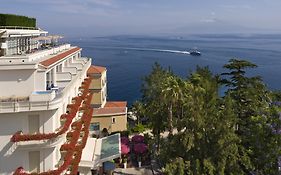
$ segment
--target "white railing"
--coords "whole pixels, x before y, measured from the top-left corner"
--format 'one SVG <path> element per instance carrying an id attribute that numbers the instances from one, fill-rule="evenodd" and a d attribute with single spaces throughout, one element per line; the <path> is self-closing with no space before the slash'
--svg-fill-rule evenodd
<path id="1" fill-rule="evenodd" d="M 36 102 L 47 101 L 51 101 L 55 98 L 56 94 L 54 90 L 49 90 L 47 91 L 36 91 L 32 93 L 29 97 L 30 102 Z"/>
<path id="2" fill-rule="evenodd" d="M 68 98 L 68 96 L 73 97 L 75 96 L 69 92 L 73 91 L 74 87 L 79 87 L 83 81 L 86 77 L 86 73 L 91 64 L 91 59 L 88 59 L 88 61 L 83 67 L 81 71 L 68 83 L 60 93 L 56 93 L 56 96 L 54 100 L 50 101 L 35 102 L 27 101 L 20 102 L 16 101 L 8 102 L 0 102 L 0 113 L 23 112 L 21 111 L 33 111 L 48 110 L 55 109 L 61 106 L 63 101 L 64 100 Z"/>
<path id="3" fill-rule="evenodd" d="M 31 27 L 17 26 L 0 26 L 0 29 L 17 29 L 32 30 L 37 30 L 39 29 L 35 27 Z"/>
<path id="4" fill-rule="evenodd" d="M 77 68 L 75 67 L 63 67 L 63 72 L 68 72 L 72 74 L 72 75 L 76 75 L 77 73 Z"/>
<path id="5" fill-rule="evenodd" d="M 29 60 L 29 61 L 33 61 L 37 59 L 42 58 L 46 56 L 55 54 L 62 51 L 70 48 L 70 44 L 66 44 L 56 47 L 50 48 L 46 50 L 38 51 L 34 53 L 29 54 L 27 55 Z"/>
<path id="6" fill-rule="evenodd" d="M 57 72 L 56 76 L 57 74 L 57 81 L 71 81 L 72 77 L 72 74 L 69 72 Z"/>
<path id="7" fill-rule="evenodd" d="M 76 67 L 78 71 L 79 70 L 82 70 L 83 66 L 83 64 L 81 63 L 70 63 L 69 66 L 72 67 Z"/>
<path id="8" fill-rule="evenodd" d="M 6 63 L 7 61 L 11 61 L 13 63 L 20 63 L 28 61 L 34 61 L 41 58 L 52 55 L 57 54 L 57 53 L 65 50 L 70 48 L 71 47 L 70 44 L 66 44 L 59 46 L 43 50 L 38 50 L 33 53 L 17 55 L 9 55 L 1 57 L 0 63 Z"/>

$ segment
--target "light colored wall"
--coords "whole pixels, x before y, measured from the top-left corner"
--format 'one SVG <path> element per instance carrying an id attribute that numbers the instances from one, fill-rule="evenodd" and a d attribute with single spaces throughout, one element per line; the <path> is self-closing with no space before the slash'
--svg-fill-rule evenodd
<path id="1" fill-rule="evenodd" d="M 115 118 L 115 122 L 116 123 L 112 124 L 112 132 L 118 131 L 122 131 L 127 130 L 127 119 L 126 115 L 121 115 L 119 116 L 114 116 L 111 118 Z"/>
<path id="2" fill-rule="evenodd" d="M 102 89 L 101 92 L 102 92 L 101 95 L 101 102 L 102 106 L 104 106 L 107 100 L 106 97 L 107 99 L 107 84 L 105 84 Z"/>
<path id="3" fill-rule="evenodd" d="M 27 132 L 28 122 L 27 115 L 23 115 L 19 114 L 16 118 L 16 114 L 8 114 L 10 115 L 1 114 L 0 117 L 0 170 L 0 174 L 8 174 L 15 170 L 17 167 L 22 166 L 25 168 L 29 168 L 28 165 L 28 152 L 20 150 L 17 149 L 16 145 L 11 142 L 10 141 L 11 136 L 20 129 L 21 129 L 26 132 Z"/>
<path id="4" fill-rule="evenodd" d="M 44 71 L 36 71 L 34 83 L 35 85 L 35 91 L 45 91 L 46 89 L 46 72 Z"/>
<path id="5" fill-rule="evenodd" d="M 99 76 L 92 76 L 93 79 L 92 80 L 90 85 L 90 89 L 101 89 L 101 77 Z"/>
<path id="6" fill-rule="evenodd" d="M 106 85 L 107 79 L 106 75 L 106 71 L 104 72 L 100 75 L 94 74 L 90 76 L 93 78 L 90 86 L 90 89 L 101 89 Z"/>
<path id="7" fill-rule="evenodd" d="M 101 76 L 101 79 L 102 87 L 105 86 L 107 79 L 107 73 L 108 72 L 104 71 Z"/>
<path id="8" fill-rule="evenodd" d="M 5 174 L 5 172 L 10 172 L 14 171 L 17 167 L 22 166 L 27 170 L 29 169 L 28 156 L 28 150 L 20 150 L 17 145 L 10 142 L 10 139 L 14 133 L 21 130 L 24 133 L 28 133 L 28 115 L 39 115 L 40 119 L 40 127 L 39 131 L 41 132 L 49 133 L 55 131 L 59 124 L 57 121 L 58 117 L 58 113 L 55 109 L 51 111 L 29 112 L 18 113 L 6 114 L 0 114 L 0 174 Z M 53 167 L 54 165 L 54 155 L 51 155 L 46 149 L 44 154 L 42 151 L 41 156 L 42 160 L 45 159 L 45 165 L 40 167 Z"/>
<path id="9" fill-rule="evenodd" d="M 127 119 L 126 115 L 118 115 L 114 116 L 108 116 L 96 117 L 92 117 L 91 123 L 95 123 L 99 122 L 100 124 L 100 130 L 104 129 L 102 128 L 107 128 L 109 132 L 111 132 L 122 131 L 127 130 Z M 115 123 L 112 123 L 112 118 L 115 118 Z"/>
<path id="10" fill-rule="evenodd" d="M 59 149 L 60 145 L 59 145 L 56 147 L 44 149 L 41 149 L 40 156 L 40 172 L 44 172 L 46 171 L 55 169 L 55 167 L 58 161 L 56 158 L 56 149 Z"/>
<path id="11" fill-rule="evenodd" d="M 91 101 L 91 104 L 96 105 L 102 105 L 102 108 L 106 102 L 107 91 L 107 87 L 106 85 L 100 90 L 91 90 L 91 91 L 93 94 Z"/>
<path id="12" fill-rule="evenodd" d="M 2 98 L 14 96 L 19 97 L 26 97 L 30 95 L 34 90 L 35 89 L 34 80 L 35 80 L 34 75 L 35 70 L 0 70 L 0 80 L 1 84 L 0 89 L 0 97 L 2 97 Z"/>
<path id="13" fill-rule="evenodd" d="M 93 105 L 98 104 L 102 104 L 101 91 L 99 90 L 94 90 L 90 91 L 94 94 L 93 95 L 91 100 L 91 104 L 95 104 Z"/>

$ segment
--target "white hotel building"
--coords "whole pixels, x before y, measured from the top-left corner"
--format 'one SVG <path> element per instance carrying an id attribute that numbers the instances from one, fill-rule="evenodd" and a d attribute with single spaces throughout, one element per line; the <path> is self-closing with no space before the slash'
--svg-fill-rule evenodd
<path id="1" fill-rule="evenodd" d="M 79 96 L 81 84 L 87 76 L 87 71 L 91 65 L 91 58 L 81 57 L 81 48 L 75 47 L 68 44 L 41 47 L 38 37 L 46 34 L 47 32 L 40 29 L 20 28 L 22 29 L 0 27 L 0 129 L 0 174 L 13 174 L 18 167 L 22 167 L 25 172 L 45 172 L 57 169 L 62 163 L 62 155 L 60 151 L 61 145 L 67 142 L 67 132 L 56 137 L 49 139 L 22 141 L 12 141 L 11 139 L 15 133 L 27 134 L 30 135 L 40 133 L 56 133 L 63 125 L 60 116 L 68 111 L 67 105 L 73 103 L 73 97 Z M 87 168 L 93 168 L 94 145 L 86 145 L 87 150 L 92 152 L 87 154 L 83 152 L 82 159 Z M 103 145 L 92 140 L 86 143 L 95 143 L 101 147 Z M 84 167 L 79 167 L 81 173 Z M 67 169 L 62 172 L 67 173 Z"/>

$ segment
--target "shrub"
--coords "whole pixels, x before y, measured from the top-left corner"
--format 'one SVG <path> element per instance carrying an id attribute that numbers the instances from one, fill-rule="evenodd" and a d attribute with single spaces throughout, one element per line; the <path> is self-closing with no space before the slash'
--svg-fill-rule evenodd
<path id="1" fill-rule="evenodd" d="M 15 15 L 11 14 L 0 14 L 0 26 L 14 26 L 31 27 L 36 27 L 36 20 L 35 18 L 31 18 L 24 16 Z"/>

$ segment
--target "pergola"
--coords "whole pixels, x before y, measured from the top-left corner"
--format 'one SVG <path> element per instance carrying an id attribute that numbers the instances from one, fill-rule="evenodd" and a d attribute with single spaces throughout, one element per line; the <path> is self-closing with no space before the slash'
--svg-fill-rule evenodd
<path id="1" fill-rule="evenodd" d="M 84 149 L 83 150 L 81 160 L 79 164 L 79 170 L 80 174 L 85 175 L 90 175 L 91 173 L 91 169 L 97 169 L 102 166 L 103 162 L 111 161 L 116 158 L 121 157 L 121 147 L 120 134 L 118 133 L 116 134 L 98 139 L 94 138 L 88 138 L 87 143 Z"/>

